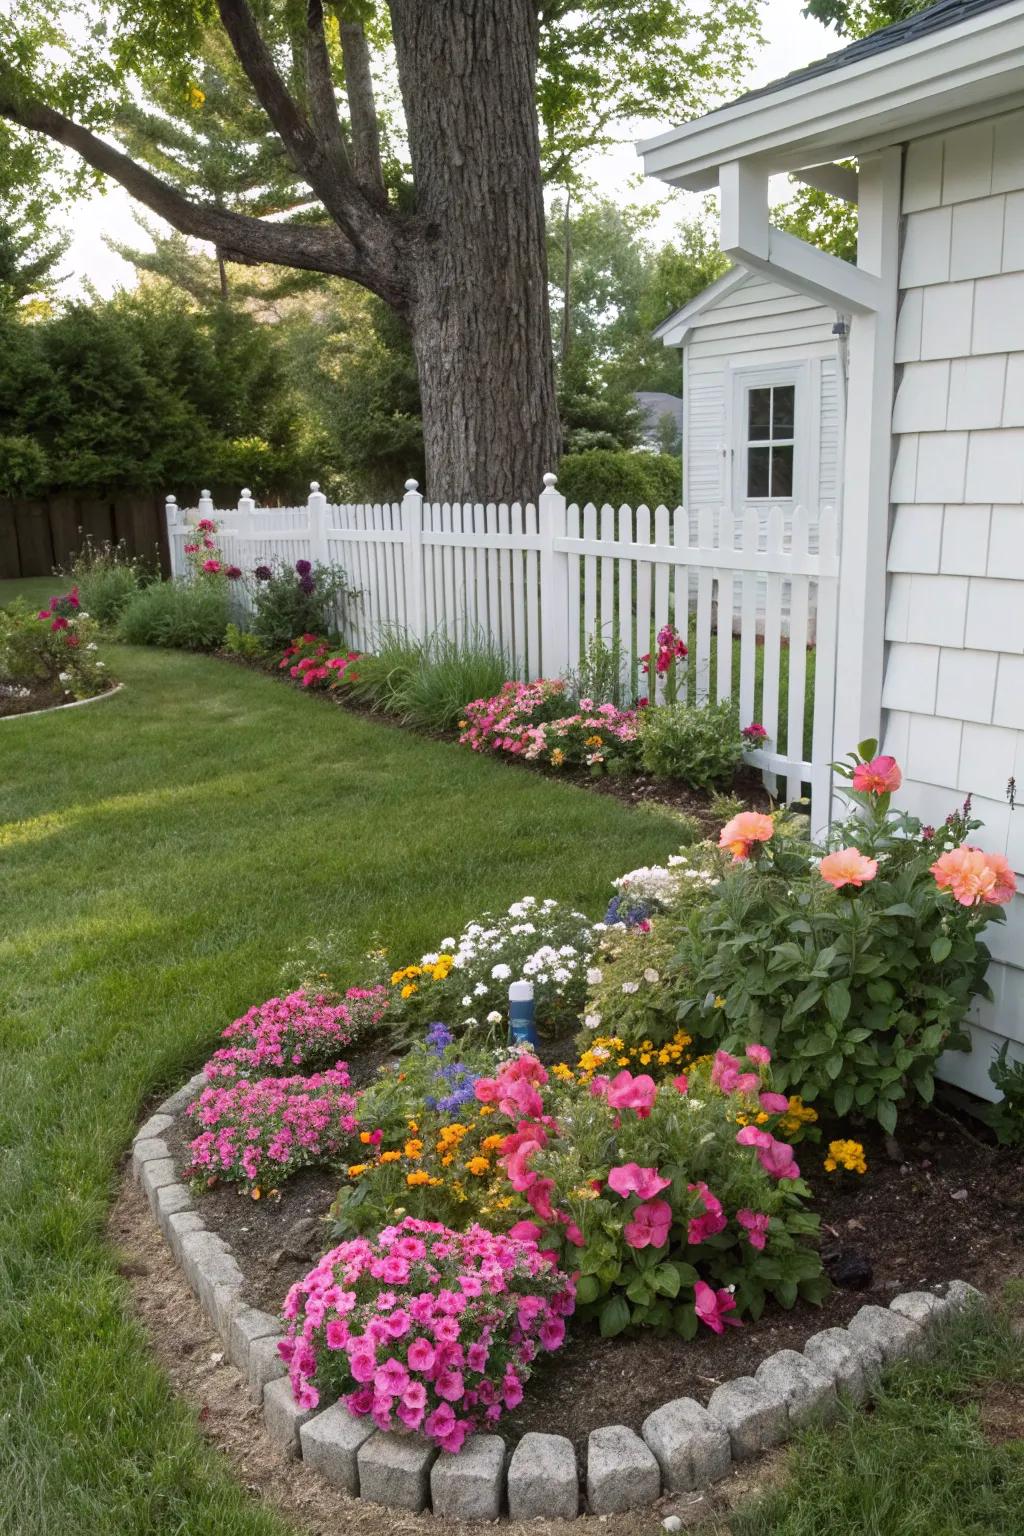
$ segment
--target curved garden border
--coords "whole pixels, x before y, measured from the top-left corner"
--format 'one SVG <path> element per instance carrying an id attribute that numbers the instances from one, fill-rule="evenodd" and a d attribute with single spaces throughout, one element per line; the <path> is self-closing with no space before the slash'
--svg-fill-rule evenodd
<path id="1" fill-rule="evenodd" d="M 441 1518 L 494 1520 L 507 1511 L 513 1519 L 576 1517 L 579 1513 L 579 1474 L 572 1442 L 558 1434 L 527 1433 L 510 1458 L 499 1435 L 472 1436 L 459 1456 L 446 1456 L 420 1436 L 381 1433 L 370 1420 L 352 1417 L 340 1404 L 304 1412 L 297 1407 L 277 1345 L 282 1336 L 279 1319 L 242 1303 L 243 1275 L 226 1241 L 208 1230 L 188 1190 L 179 1180 L 164 1134 L 207 1082 L 201 1072 L 159 1106 L 134 1137 L 131 1170 L 205 1314 L 263 1412 L 267 1432 L 281 1452 L 300 1457 L 335 1486 L 372 1502 L 418 1513 L 429 1507 Z M 856 1402 L 865 1401 L 886 1364 L 926 1349 L 928 1329 L 947 1313 L 985 1303 L 981 1291 L 957 1279 L 932 1292 L 916 1291 L 896 1296 L 888 1308 L 865 1304 L 845 1328 L 828 1328 L 806 1340 L 803 1351 L 782 1350 L 760 1363 L 754 1376 L 741 1376 L 716 1387 L 706 1408 L 688 1397 L 668 1402 L 647 1415 L 640 1436 L 625 1426 L 607 1426 L 590 1432 L 584 1481 L 589 1514 L 606 1515 L 641 1508 L 666 1495 L 703 1488 L 725 1476 L 733 1465 L 780 1443 L 810 1418 L 832 1416 L 841 1394 Z"/>
<path id="2" fill-rule="evenodd" d="M 78 700 L 74 700 L 68 703 L 36 710 L 28 711 L 0 717 L 0 722 L 35 717 L 68 709 L 93 704 L 111 698 L 121 691 L 126 685 L 122 682 L 118 682 L 115 686 L 89 698 Z"/>

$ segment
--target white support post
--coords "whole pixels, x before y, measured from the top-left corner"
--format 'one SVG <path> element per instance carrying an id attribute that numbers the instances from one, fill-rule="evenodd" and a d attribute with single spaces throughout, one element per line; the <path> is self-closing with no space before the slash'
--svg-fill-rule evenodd
<path id="1" fill-rule="evenodd" d="M 541 663 L 543 676 L 557 679 L 569 666 L 569 557 L 567 551 L 555 549 L 555 540 L 565 540 L 567 532 L 566 500 L 557 488 L 555 473 L 544 474 L 544 488 L 538 503 L 538 528 L 540 539 L 539 576 L 540 580 L 541 636 Z"/>
<path id="2" fill-rule="evenodd" d="M 411 478 L 405 482 L 405 492 L 401 505 L 401 511 L 404 557 L 405 631 L 412 640 L 422 641 L 426 639 L 423 542 L 423 497 L 419 490 L 417 480 Z"/>
<path id="3" fill-rule="evenodd" d="M 179 549 L 175 538 L 175 534 L 181 524 L 181 514 L 176 502 L 176 496 L 172 493 L 166 497 L 165 506 L 165 513 L 170 566 L 170 572 L 172 579 L 182 574 L 179 557 Z"/>
<path id="4" fill-rule="evenodd" d="M 238 512 L 243 517 L 249 517 L 255 510 L 255 502 L 248 488 L 243 488 L 238 501 Z"/>
<path id="5" fill-rule="evenodd" d="M 314 481 L 310 483 L 307 507 L 309 518 L 310 557 L 314 563 L 319 562 L 325 565 L 330 564 L 327 536 L 327 500 L 318 482 Z"/>
<path id="6" fill-rule="evenodd" d="M 213 519 L 215 510 L 214 503 L 209 489 L 203 489 L 200 494 L 197 507 L 197 512 L 198 518 L 206 518 Z"/>
<path id="7" fill-rule="evenodd" d="M 854 313 L 849 340 L 849 373 L 840 554 L 834 756 L 843 756 L 864 738 L 880 736 L 885 630 L 887 549 L 889 532 L 894 356 L 897 309 L 902 150 L 894 146 L 860 161 L 858 263 L 880 279 L 878 307 L 872 314 Z"/>

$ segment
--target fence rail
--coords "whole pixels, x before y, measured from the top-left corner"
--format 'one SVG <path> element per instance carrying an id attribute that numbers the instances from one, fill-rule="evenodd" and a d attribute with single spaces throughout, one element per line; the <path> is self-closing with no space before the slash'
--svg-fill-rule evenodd
<path id="1" fill-rule="evenodd" d="M 399 629 L 420 640 L 439 633 L 456 640 L 480 637 L 505 651 L 513 674 L 526 679 L 578 671 L 593 636 L 617 650 L 627 689 L 664 701 L 668 679 L 643 673 L 643 658 L 655 651 L 657 630 L 673 622 L 691 651 L 675 682 L 681 694 L 701 701 L 737 697 L 742 724 L 758 718 L 769 735 L 766 747 L 746 754 L 772 790 L 794 800 L 809 782 L 816 824 L 827 816 L 834 699 L 838 555 L 835 511 L 728 509 L 568 506 L 550 474 L 536 504 L 427 503 L 411 480 L 400 503 L 330 505 L 314 482 L 306 507 L 259 509 L 245 490 L 236 509 L 216 509 L 205 491 L 195 509 L 182 510 L 168 497 L 167 522 L 172 575 L 183 576 L 190 569 L 183 549 L 199 517 L 214 518 L 224 559 L 243 568 L 304 559 L 343 567 L 358 596 L 346 606 L 346 639 L 357 649 L 372 649 L 384 629 Z"/>

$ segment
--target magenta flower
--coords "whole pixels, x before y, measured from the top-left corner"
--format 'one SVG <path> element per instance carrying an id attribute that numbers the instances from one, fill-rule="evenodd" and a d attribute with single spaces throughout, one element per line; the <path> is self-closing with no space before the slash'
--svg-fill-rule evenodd
<path id="1" fill-rule="evenodd" d="M 759 1096 L 759 1102 L 763 1110 L 769 1114 L 780 1114 L 786 1112 L 789 1106 L 787 1096 L 769 1091 L 762 1091 Z"/>
<path id="2" fill-rule="evenodd" d="M 766 1237 L 770 1223 L 770 1216 L 748 1209 L 742 1209 L 736 1212 L 737 1222 L 745 1229 L 749 1241 L 752 1247 L 759 1250 L 764 1250 L 766 1242 Z"/>
<path id="3" fill-rule="evenodd" d="M 632 1248 L 661 1247 L 667 1242 L 672 1223 L 672 1210 L 666 1201 L 657 1199 L 638 1206 L 634 1211 L 631 1220 L 624 1226 L 623 1237 Z"/>
<path id="4" fill-rule="evenodd" d="M 626 1069 L 618 1073 L 608 1085 L 607 1098 L 609 1105 L 615 1108 L 633 1109 L 641 1119 L 648 1117 L 657 1093 L 656 1085 L 649 1075 L 643 1074 L 633 1077 Z"/>
<path id="5" fill-rule="evenodd" d="M 723 1288 L 716 1291 L 703 1281 L 697 1280 L 694 1289 L 694 1303 L 698 1319 L 703 1322 L 717 1334 L 722 1334 L 726 1325 L 741 1326 L 740 1320 L 726 1315 L 735 1309 L 736 1305 L 734 1297 L 729 1289 Z"/>
<path id="6" fill-rule="evenodd" d="M 623 1198 L 635 1193 L 643 1200 L 649 1200 L 671 1184 L 671 1180 L 660 1176 L 654 1167 L 642 1168 L 633 1162 L 610 1169 L 607 1180 L 608 1186 Z"/>
<path id="7" fill-rule="evenodd" d="M 688 1242 L 692 1245 L 696 1246 L 725 1229 L 727 1223 L 721 1203 L 703 1181 L 688 1185 L 689 1190 L 698 1194 L 704 1206 L 704 1214 L 689 1220 L 688 1227 Z"/>
<path id="8" fill-rule="evenodd" d="M 755 1126 L 748 1126 L 742 1128 L 735 1137 L 738 1145 L 755 1147 L 759 1162 L 766 1172 L 780 1180 L 797 1180 L 801 1173 L 795 1161 L 792 1148 L 786 1143 L 777 1140 L 769 1133 Z"/>

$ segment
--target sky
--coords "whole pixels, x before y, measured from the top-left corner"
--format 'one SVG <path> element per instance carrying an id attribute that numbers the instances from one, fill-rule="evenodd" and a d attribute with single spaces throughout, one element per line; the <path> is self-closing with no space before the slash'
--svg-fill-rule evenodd
<path id="1" fill-rule="evenodd" d="M 132 199 L 112 182 L 104 193 L 96 193 L 74 206 L 69 222 L 73 238 L 59 270 L 67 278 L 61 289 L 67 297 L 80 296 L 89 285 L 105 296 L 134 283 L 134 269 L 105 246 L 104 237 L 146 249 L 150 244 L 134 219 Z M 803 0 L 767 0 L 762 13 L 765 41 L 743 82 L 743 89 L 765 84 L 842 46 L 835 34 L 802 14 Z M 587 169 L 599 194 L 615 200 L 660 205 L 659 217 L 652 232 L 655 238 L 666 238 L 679 219 L 695 211 L 702 199 L 668 189 L 662 182 L 639 180 L 639 163 L 631 139 L 593 158 Z M 671 101 L 667 102 L 664 121 L 636 125 L 636 138 L 644 137 L 674 122 Z M 160 223 L 146 212 L 147 221 Z"/>

